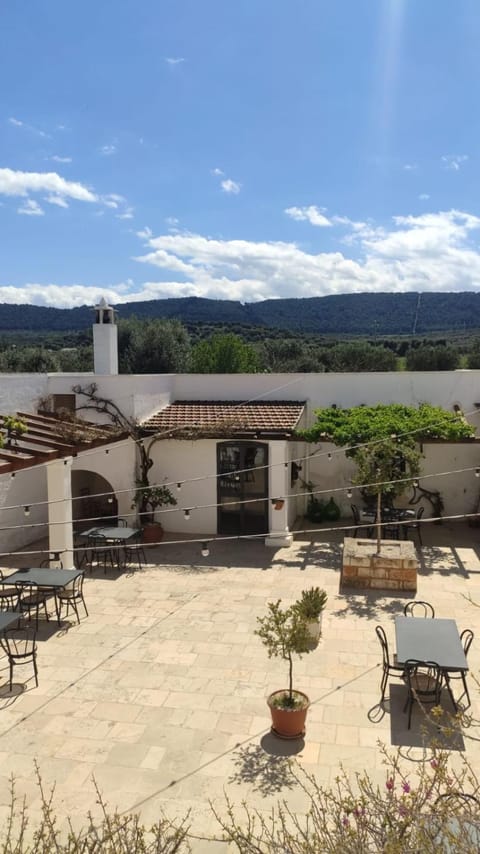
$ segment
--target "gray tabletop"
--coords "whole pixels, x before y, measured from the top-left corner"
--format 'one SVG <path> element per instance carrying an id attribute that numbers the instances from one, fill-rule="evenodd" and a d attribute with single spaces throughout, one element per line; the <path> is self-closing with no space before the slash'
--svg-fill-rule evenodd
<path id="1" fill-rule="evenodd" d="M 98 528 L 93 528 L 86 531 L 82 532 L 81 536 L 92 539 L 99 538 L 120 541 L 126 541 L 140 535 L 142 529 L 135 529 L 127 527 L 100 527 Z"/>
<path id="2" fill-rule="evenodd" d="M 0 614 L 0 632 L 5 631 L 8 627 L 17 622 L 21 614 L 18 612 L 6 611 L 2 611 Z"/>
<path id="3" fill-rule="evenodd" d="M 395 622 L 397 661 L 400 665 L 411 659 L 436 662 L 442 670 L 467 671 L 468 667 L 456 623 L 453 619 L 421 618 L 397 616 Z"/>
<path id="4" fill-rule="evenodd" d="M 83 573 L 78 570 L 70 570 L 50 568 L 30 568 L 18 570 L 4 579 L 0 583 L 9 585 L 16 584 L 23 584 L 36 583 L 39 587 L 58 588 L 62 588 L 71 583 L 78 576 Z"/>

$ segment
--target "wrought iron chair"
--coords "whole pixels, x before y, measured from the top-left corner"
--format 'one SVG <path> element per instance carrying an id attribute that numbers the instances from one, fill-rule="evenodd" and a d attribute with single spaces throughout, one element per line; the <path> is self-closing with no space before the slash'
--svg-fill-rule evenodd
<path id="1" fill-rule="evenodd" d="M 413 706 L 414 702 L 418 703 L 422 706 L 426 704 L 439 705 L 441 694 L 443 676 L 443 672 L 436 662 L 410 659 L 405 662 L 405 678 L 408 690 L 407 699 L 404 708 L 404 712 L 408 711 L 408 729 L 410 729 Z"/>
<path id="2" fill-rule="evenodd" d="M 38 672 L 36 658 L 37 649 L 36 640 L 36 631 L 30 626 L 26 626 L 21 628 L 6 630 L 0 637 L 0 644 L 8 658 L 9 666 L 9 687 L 11 692 L 13 683 L 13 670 L 16 665 L 21 665 L 31 663 L 33 664 L 34 673 L 36 685 L 38 688 Z"/>
<path id="3" fill-rule="evenodd" d="M 411 600 L 404 607 L 404 615 L 408 617 L 435 618 L 435 612 L 433 607 L 429 602 L 418 600 Z"/>
<path id="4" fill-rule="evenodd" d="M 146 564 L 147 562 L 145 551 L 144 551 L 142 538 L 143 534 L 143 528 L 129 543 L 125 543 L 125 564 L 132 562 L 135 559 L 139 569 L 141 569 L 142 563 Z"/>
<path id="5" fill-rule="evenodd" d="M 396 655 L 393 656 L 393 661 L 390 660 L 389 649 L 386 634 L 382 626 L 378 625 L 375 628 L 376 633 L 381 645 L 382 651 L 382 664 L 383 670 L 381 684 L 381 703 L 383 703 L 385 698 L 385 692 L 387 685 L 389 676 L 395 676 L 399 678 L 404 678 L 404 666 L 396 663 Z"/>
<path id="6" fill-rule="evenodd" d="M 420 546 L 423 546 L 421 531 L 421 520 L 423 516 L 425 509 L 422 505 L 417 511 L 416 517 L 415 521 L 410 522 L 404 526 L 404 531 L 406 539 L 407 538 L 409 531 L 412 530 L 417 533 Z"/>
<path id="7" fill-rule="evenodd" d="M 66 617 L 71 609 L 74 611 L 77 618 L 77 622 L 80 623 L 78 604 L 82 604 L 88 618 L 88 612 L 83 593 L 84 574 L 83 573 L 75 578 L 72 583 L 61 589 L 56 592 L 56 607 L 57 619 L 60 624 L 62 608 L 66 606 Z"/>
<path id="8" fill-rule="evenodd" d="M 445 671 L 444 675 L 448 690 L 453 701 L 453 696 L 451 690 L 450 682 L 456 680 L 461 680 L 463 685 L 464 690 L 459 699 L 461 700 L 463 696 L 466 696 L 468 703 L 467 708 L 471 706 L 471 701 L 468 689 L 466 674 L 464 671 Z M 467 657 L 474 635 L 473 631 L 469 629 L 466 629 L 461 632 L 460 637 L 463 647 L 465 657 Z M 454 701 L 454 705 L 458 706 L 458 701 Z"/>
<path id="9" fill-rule="evenodd" d="M 359 526 L 361 525 L 361 521 L 360 514 L 358 508 L 355 504 L 351 504 L 351 508 L 353 519 L 354 525 L 357 527 L 351 532 L 351 536 L 355 538 L 358 534 Z"/>
<path id="10" fill-rule="evenodd" d="M 18 605 L 19 593 L 16 587 L 7 587 L 0 584 L 0 610 L 4 610 L 13 611 L 18 610 Z M 2 570 L 0 570 L 0 581 L 4 581 L 6 580 Z"/>
<path id="11" fill-rule="evenodd" d="M 47 606 L 48 599 L 53 595 L 47 590 L 40 589 L 35 582 L 30 581 L 26 584 L 15 584 L 18 595 L 18 609 L 22 615 L 27 615 L 29 621 L 35 614 L 35 623 L 36 629 L 38 632 L 39 618 L 39 612 L 41 607 L 43 607 L 47 621 L 49 621 L 49 616 Z"/>

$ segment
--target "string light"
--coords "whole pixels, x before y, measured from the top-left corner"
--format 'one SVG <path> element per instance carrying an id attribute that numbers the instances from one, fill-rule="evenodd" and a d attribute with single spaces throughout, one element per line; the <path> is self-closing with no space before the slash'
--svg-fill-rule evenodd
<path id="1" fill-rule="evenodd" d="M 332 453 L 330 452 L 328 452 L 327 457 L 328 461 L 331 462 L 332 460 Z"/>
<path id="2" fill-rule="evenodd" d="M 190 511 L 189 509 L 185 509 L 184 514 L 184 518 L 185 520 L 189 520 L 190 518 Z"/>
<path id="3" fill-rule="evenodd" d="M 480 468 L 476 468 L 475 471 L 475 477 L 480 477 Z"/>
<path id="4" fill-rule="evenodd" d="M 110 495 L 107 499 L 107 503 L 109 504 L 113 504 L 114 498 L 113 500 L 113 496 Z"/>
<path id="5" fill-rule="evenodd" d="M 208 557 L 210 553 L 208 542 L 202 542 L 201 553 L 203 557 Z"/>
<path id="6" fill-rule="evenodd" d="M 180 492 L 182 487 L 182 483 L 180 482 L 178 482 L 176 487 L 178 492 Z"/>
<path id="7" fill-rule="evenodd" d="M 30 514 L 30 508 L 27 504 L 24 508 L 24 514 L 27 518 Z"/>
<path id="8" fill-rule="evenodd" d="M 418 488 L 419 486 L 419 481 L 418 479 L 414 479 L 412 483 L 414 488 Z"/>
<path id="9" fill-rule="evenodd" d="M 353 495 L 352 489 L 349 487 L 347 490 L 346 494 L 348 499 L 351 499 Z"/>

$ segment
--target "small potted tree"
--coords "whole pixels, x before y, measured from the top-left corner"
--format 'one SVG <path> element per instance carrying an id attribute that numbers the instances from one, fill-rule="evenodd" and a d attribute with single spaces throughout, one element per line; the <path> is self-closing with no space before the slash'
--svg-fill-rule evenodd
<path id="1" fill-rule="evenodd" d="M 137 481 L 137 490 L 133 499 L 132 508 L 138 507 L 139 522 L 143 530 L 143 543 L 155 543 L 161 541 L 164 533 L 163 526 L 155 520 L 155 512 L 159 507 L 169 505 L 176 505 L 177 501 L 169 489 L 165 486 L 149 486 Z"/>
<path id="2" fill-rule="evenodd" d="M 321 635 L 321 620 L 323 611 L 327 601 L 327 592 L 317 587 L 313 587 L 309 589 L 302 591 L 301 598 L 296 602 L 294 606 L 306 623 L 307 630 L 311 640 L 317 644 Z"/>
<path id="3" fill-rule="evenodd" d="M 310 652 L 311 642 L 305 620 L 297 608 L 293 606 L 285 609 L 281 609 L 281 600 L 268 603 L 268 612 L 265 617 L 257 618 L 258 626 L 255 632 L 261 639 L 267 650 L 269 658 L 278 657 L 289 662 L 289 688 L 277 690 L 270 694 L 267 701 L 272 717 L 272 732 L 283 738 L 298 738 L 304 734 L 306 716 L 310 702 L 308 696 L 302 692 L 293 689 L 293 656 Z"/>

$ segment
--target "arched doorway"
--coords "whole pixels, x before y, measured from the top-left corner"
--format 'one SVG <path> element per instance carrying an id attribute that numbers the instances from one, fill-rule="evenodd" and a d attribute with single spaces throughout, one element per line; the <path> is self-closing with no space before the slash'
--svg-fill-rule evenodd
<path id="1" fill-rule="evenodd" d="M 218 505 L 217 528 L 219 534 L 263 534 L 268 532 L 268 445 L 263 443 L 230 441 L 217 444 L 217 501 Z"/>
<path id="2" fill-rule="evenodd" d="M 95 472 L 84 470 L 72 470 L 72 514 L 74 527 L 77 531 L 105 524 L 112 523 L 112 519 L 117 518 L 118 514 L 118 503 L 111 484 L 101 475 Z"/>

